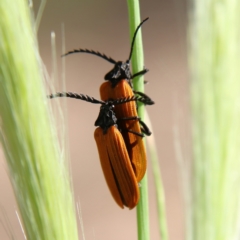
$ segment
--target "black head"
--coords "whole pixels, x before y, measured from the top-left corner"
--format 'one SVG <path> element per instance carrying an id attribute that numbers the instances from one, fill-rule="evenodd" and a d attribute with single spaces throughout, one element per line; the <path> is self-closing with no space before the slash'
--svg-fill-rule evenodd
<path id="1" fill-rule="evenodd" d="M 107 102 L 100 107 L 100 111 L 97 120 L 95 122 L 95 126 L 98 126 L 102 128 L 105 135 L 106 131 L 107 133 L 108 128 L 114 125 L 116 125 L 117 121 L 117 119 L 113 110 L 114 108 L 114 106 L 110 100 L 109 102 Z"/>
<path id="2" fill-rule="evenodd" d="M 122 62 L 120 61 L 115 64 L 112 70 L 107 73 L 104 78 L 106 80 L 111 82 L 113 88 L 114 87 L 115 87 L 120 80 L 125 79 L 129 82 L 130 82 L 131 77 L 132 79 L 130 68 L 130 63 L 128 59 L 126 62 Z"/>

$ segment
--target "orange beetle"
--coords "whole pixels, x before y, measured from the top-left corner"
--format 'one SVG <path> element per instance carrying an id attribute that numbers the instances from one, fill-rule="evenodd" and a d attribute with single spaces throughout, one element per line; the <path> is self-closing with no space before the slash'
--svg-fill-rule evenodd
<path id="1" fill-rule="evenodd" d="M 107 184 L 112 195 L 117 204 L 122 208 L 125 206 L 131 209 L 135 207 L 139 200 L 139 192 L 138 181 L 133 170 L 132 166 L 124 140 L 117 126 L 117 119 L 114 112 L 114 105 L 119 105 L 138 100 L 138 101 L 145 102 L 144 98 L 134 96 L 127 98 L 119 99 L 111 101 L 101 101 L 86 95 L 67 92 L 68 93 L 58 93 L 49 95 L 49 98 L 66 97 L 78 99 L 97 104 L 101 104 L 100 112 L 95 124 L 96 128 L 94 133 L 94 137 L 97 145 L 99 156 L 102 168 Z M 133 132 L 132 135 L 141 135 L 141 133 Z M 131 119 L 139 119 L 136 116 L 132 116 Z"/>
<path id="2" fill-rule="evenodd" d="M 147 18 L 141 22 L 135 31 L 132 42 L 131 47 L 129 58 L 126 62 L 118 61 L 118 62 L 107 56 L 98 52 L 92 51 L 94 50 L 82 49 L 74 50 L 67 53 L 64 56 L 75 53 L 87 53 L 95 55 L 100 57 L 108 61 L 114 65 L 113 69 L 106 74 L 104 78 L 108 81 L 104 83 L 100 86 L 100 96 L 103 101 L 107 101 L 111 99 L 116 99 L 129 97 L 133 97 L 134 93 L 140 95 L 145 99 L 144 103 L 147 105 L 151 105 L 155 103 L 147 96 L 143 93 L 134 91 L 132 88 L 132 84 L 131 80 L 135 77 L 146 73 L 149 70 L 145 69 L 133 75 L 132 76 L 130 69 L 130 60 L 132 55 L 133 49 L 134 44 L 137 33 L 143 23 L 149 19 Z M 133 120 L 119 121 L 118 124 L 120 127 L 120 129 L 128 129 L 128 132 L 122 132 L 123 137 L 126 145 L 133 169 L 138 182 L 142 179 L 146 171 L 147 165 L 146 151 L 144 145 L 142 138 L 139 136 L 145 136 L 142 134 L 137 135 L 130 132 L 139 133 L 141 132 L 149 136 L 151 133 L 148 129 L 143 122 L 138 119 Z M 137 116 L 137 107 L 135 102 L 129 102 L 119 105 L 117 105 L 115 109 L 116 117 L 119 119 L 128 118 L 131 116 Z"/>

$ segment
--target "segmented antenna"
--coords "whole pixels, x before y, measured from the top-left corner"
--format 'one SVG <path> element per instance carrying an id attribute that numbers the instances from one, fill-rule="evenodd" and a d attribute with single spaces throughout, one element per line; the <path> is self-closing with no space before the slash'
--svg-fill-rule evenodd
<path id="1" fill-rule="evenodd" d="M 149 17 L 145 19 L 140 23 L 135 31 L 132 42 L 131 47 L 130 54 L 128 60 L 129 61 L 130 61 L 132 54 L 135 41 L 137 33 L 140 27 L 141 27 L 143 23 L 149 19 Z"/>
<path id="2" fill-rule="evenodd" d="M 89 102 L 96 104 L 105 104 L 105 102 L 100 100 L 98 100 L 94 98 L 87 95 L 74 93 L 70 92 L 59 92 L 55 94 L 51 94 L 47 97 L 52 99 L 53 98 L 62 97 L 66 97 L 78 99 Z"/>
<path id="3" fill-rule="evenodd" d="M 114 100 L 111 101 L 112 104 L 116 105 L 126 103 L 132 101 L 139 101 L 144 103 L 146 100 L 144 97 L 136 96 L 130 96 L 132 97 L 121 98 Z"/>
<path id="4" fill-rule="evenodd" d="M 101 54 L 100 52 L 92 50 L 84 49 L 75 49 L 72 51 L 70 51 L 63 55 L 61 56 L 63 57 L 71 54 L 78 53 L 87 53 L 95 55 L 100 57 L 104 59 L 113 64 L 114 64 L 118 63 L 113 59 L 111 57 L 107 57 L 105 54 Z"/>
<path id="5" fill-rule="evenodd" d="M 144 103 L 144 102 L 149 100 L 142 97 L 138 96 L 134 96 L 123 98 L 116 99 L 114 100 L 104 101 L 98 100 L 94 98 L 87 95 L 74 93 L 70 92 L 59 92 L 55 94 L 52 94 L 48 95 L 48 98 L 52 99 L 53 98 L 61 97 L 65 97 L 77 99 L 85 101 L 96 104 L 106 104 L 110 103 L 114 105 L 116 105 L 126 103 L 132 101 L 139 101 Z"/>

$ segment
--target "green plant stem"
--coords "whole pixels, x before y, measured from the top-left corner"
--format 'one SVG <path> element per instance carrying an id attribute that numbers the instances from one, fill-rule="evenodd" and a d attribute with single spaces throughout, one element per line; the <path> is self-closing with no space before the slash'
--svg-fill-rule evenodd
<path id="1" fill-rule="evenodd" d="M 149 240 L 149 220 L 148 197 L 148 192 L 147 175 L 146 173 L 141 182 L 140 195 L 140 200 L 137 206 L 137 214 L 138 236 L 138 240 Z M 141 29 L 140 29 L 136 38 L 134 49 L 132 57 L 132 65 L 133 73 L 139 72 L 143 69 L 144 65 L 143 49 L 141 33 Z M 129 23 L 130 25 L 130 39 L 132 39 L 135 30 L 141 21 L 140 14 L 140 8 L 138 0 L 128 0 Z M 144 85 L 143 76 L 139 76 L 134 80 L 133 84 L 136 91 L 144 92 Z M 144 108 L 143 104 L 138 104 L 138 113 L 141 119 L 144 120 Z"/>
<path id="2" fill-rule="evenodd" d="M 32 24 L 30 11 L 26 0 L 17 0 L 13 1 L 5 0 L 0 0 L 0 7 L 0 104 L 1 126 L 1 139 L 5 154 L 8 166 L 9 174 L 21 216 L 21 219 L 27 239 L 44 240 L 74 240 L 78 239 L 77 227 L 75 213 L 74 203 L 66 163 L 62 158 L 55 129 L 51 124 L 47 100 L 43 85 L 43 78 L 41 68 L 41 63 Z"/>

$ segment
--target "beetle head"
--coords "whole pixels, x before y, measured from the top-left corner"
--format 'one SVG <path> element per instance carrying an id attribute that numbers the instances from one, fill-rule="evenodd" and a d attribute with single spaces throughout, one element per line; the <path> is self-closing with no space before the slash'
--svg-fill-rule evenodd
<path id="1" fill-rule="evenodd" d="M 95 126 L 98 126 L 102 128 L 104 133 L 106 133 L 109 127 L 116 125 L 117 121 L 117 119 L 113 110 L 114 106 L 111 102 L 112 101 L 110 101 L 105 104 L 104 104 L 100 107 L 100 111 L 97 120 L 95 122 Z"/>
<path id="2" fill-rule="evenodd" d="M 118 61 L 114 66 L 112 70 L 107 73 L 104 78 L 106 80 L 111 82 L 113 88 L 115 87 L 120 80 L 125 79 L 128 81 L 130 81 L 131 78 L 130 65 L 129 61 L 124 62 Z"/>

